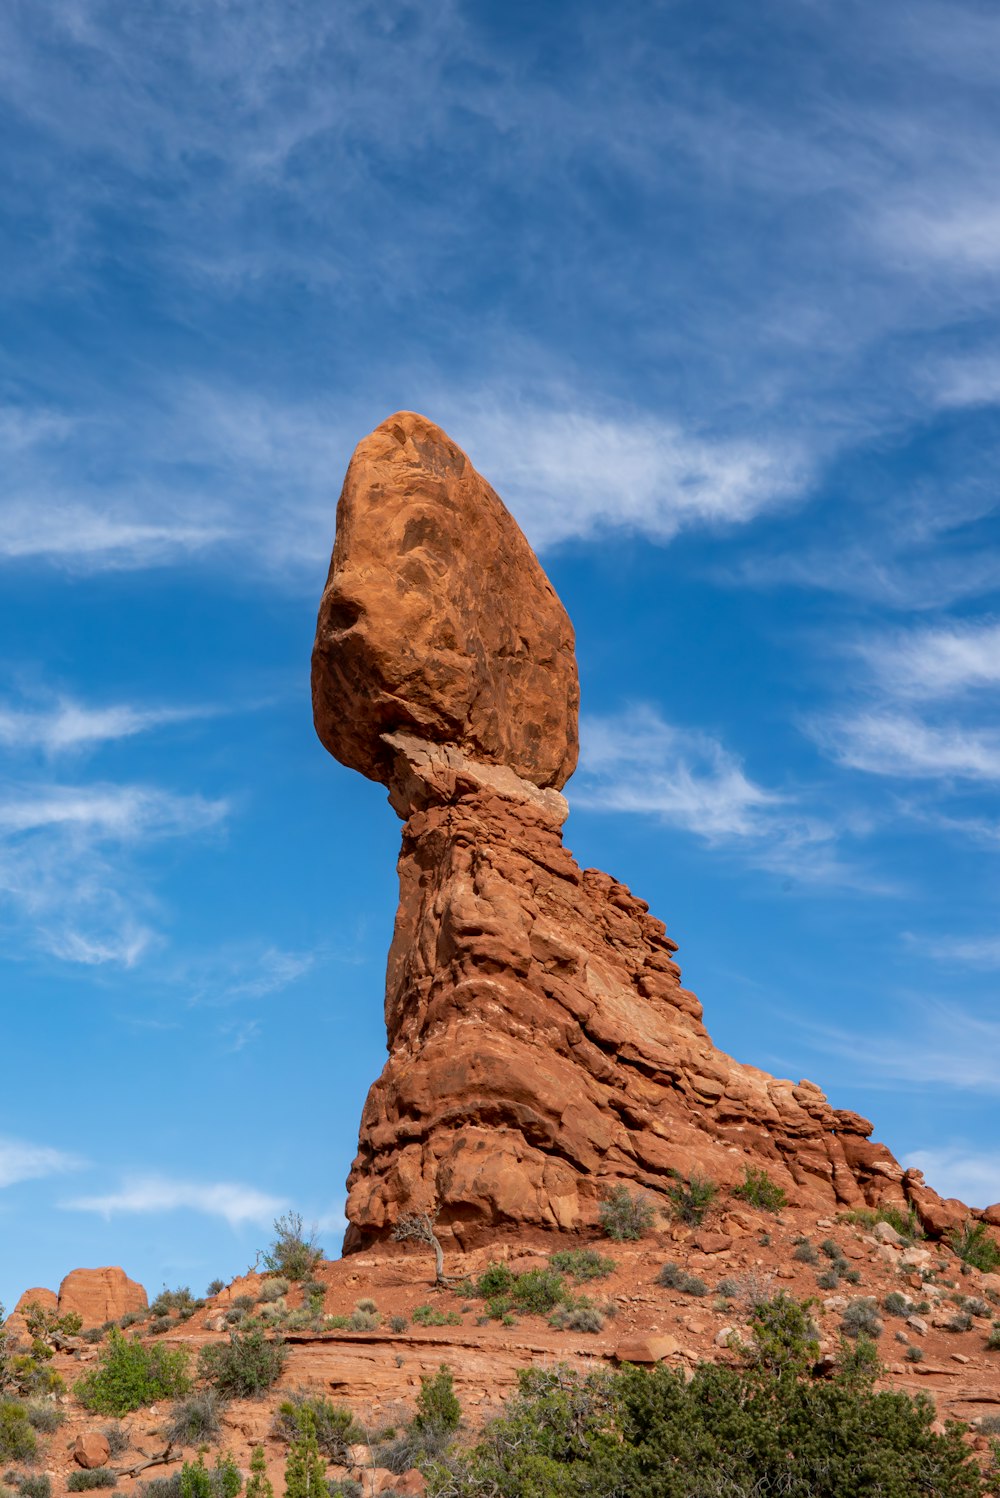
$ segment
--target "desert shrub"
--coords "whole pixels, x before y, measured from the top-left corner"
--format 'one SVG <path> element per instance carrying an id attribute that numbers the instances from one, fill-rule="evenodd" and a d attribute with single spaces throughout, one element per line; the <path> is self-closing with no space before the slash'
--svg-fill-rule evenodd
<path id="1" fill-rule="evenodd" d="M 131 1439 L 128 1429 L 118 1420 L 107 1423 L 102 1429 L 102 1433 L 109 1444 L 109 1453 L 111 1457 L 117 1457 L 128 1451 L 131 1445 Z"/>
<path id="2" fill-rule="evenodd" d="M 747 1357 L 754 1366 L 770 1373 L 783 1374 L 787 1372 L 801 1374 L 814 1363 L 819 1351 L 818 1333 L 810 1315 L 810 1302 L 800 1302 L 780 1291 L 776 1296 L 761 1300 L 752 1306 L 748 1319 L 752 1338 Z"/>
<path id="3" fill-rule="evenodd" d="M 598 1308 L 582 1299 L 572 1304 L 567 1303 L 561 1304 L 556 1307 L 549 1319 L 550 1323 L 555 1329 L 588 1333 L 596 1333 L 602 1330 L 604 1323 L 604 1317 Z"/>
<path id="4" fill-rule="evenodd" d="M 268 1303 L 281 1299 L 290 1288 L 290 1281 L 283 1275 L 274 1275 L 266 1278 L 261 1284 L 258 1297 L 259 1302 Z"/>
<path id="5" fill-rule="evenodd" d="M 731 1276 L 722 1278 L 716 1288 L 716 1293 L 721 1296 L 727 1299 L 736 1299 L 741 1293 L 741 1286 L 739 1280 Z"/>
<path id="6" fill-rule="evenodd" d="M 877 1302 L 872 1297 L 859 1297 L 849 1302 L 843 1311 L 841 1329 L 846 1336 L 854 1338 L 863 1335 L 876 1338 L 882 1332 L 882 1324 L 878 1316 Z"/>
<path id="7" fill-rule="evenodd" d="M 198 1304 L 187 1286 L 171 1290 L 164 1286 L 149 1308 L 150 1314 L 155 1317 L 159 1317 L 175 1311 L 195 1310 Z"/>
<path id="8" fill-rule="evenodd" d="M 552 1269 L 580 1283 L 606 1277 L 614 1271 L 616 1266 L 614 1259 L 600 1255 L 596 1250 L 585 1248 L 580 1249 L 560 1250 L 549 1255 L 549 1263 Z"/>
<path id="9" fill-rule="evenodd" d="M 173 1318 L 167 1315 L 157 1317 L 150 1321 L 148 1328 L 149 1333 L 155 1335 L 159 1335 L 171 1329 L 174 1323 Z"/>
<path id="10" fill-rule="evenodd" d="M 311 1279 L 301 1281 L 300 1287 L 305 1301 L 320 1302 L 324 1301 L 327 1287 L 322 1281 Z"/>
<path id="11" fill-rule="evenodd" d="M 276 1219 L 273 1224 L 276 1237 L 263 1255 L 263 1263 L 269 1273 L 281 1275 L 289 1280 L 295 1281 L 309 1278 L 314 1268 L 323 1258 L 323 1250 L 318 1246 L 315 1230 L 305 1235 L 301 1213 L 290 1212 Z"/>
<path id="12" fill-rule="evenodd" d="M 718 1187 L 710 1180 L 694 1173 L 686 1180 L 675 1173 L 675 1181 L 666 1191 L 675 1218 L 681 1222 L 693 1226 L 701 1224 L 718 1195 Z"/>
<path id="13" fill-rule="evenodd" d="M 516 1278 L 515 1274 L 503 1263 L 490 1263 L 476 1284 L 476 1294 L 485 1299 L 491 1299 L 508 1292 L 514 1283 Z"/>
<path id="14" fill-rule="evenodd" d="M 794 1260 L 811 1265 L 816 1265 L 819 1261 L 819 1256 L 815 1247 L 807 1241 L 803 1241 L 796 1246 L 793 1252 L 792 1256 Z"/>
<path id="15" fill-rule="evenodd" d="M 873 1382 L 883 1371 L 876 1342 L 862 1332 L 851 1341 L 842 1337 L 838 1361 L 838 1376 L 849 1383 L 866 1382 Z"/>
<path id="16" fill-rule="evenodd" d="M 988 1336 L 986 1346 L 987 1350 L 996 1350 L 1000 1349 L 1000 1323 L 994 1323 Z"/>
<path id="17" fill-rule="evenodd" d="M 820 1250 L 832 1263 L 844 1263 L 846 1260 L 843 1250 L 837 1242 L 830 1238 L 826 1238 L 820 1245 Z"/>
<path id="18" fill-rule="evenodd" d="M 242 1487 L 242 1476 L 234 1460 L 227 1454 L 218 1454 L 212 1471 L 205 1467 L 203 1454 L 199 1453 L 195 1462 L 184 1464 L 178 1479 L 177 1498 L 236 1498 Z"/>
<path id="19" fill-rule="evenodd" d="M 206 1291 L 206 1298 L 212 1298 L 217 1295 L 226 1288 L 226 1282 L 219 1278 L 214 1278 L 208 1285 Z"/>
<path id="20" fill-rule="evenodd" d="M 331 1461 L 342 1464 L 347 1460 L 347 1447 L 364 1441 L 366 1432 L 356 1423 L 350 1408 L 333 1404 L 324 1397 L 297 1391 L 279 1404 L 272 1428 L 273 1434 L 289 1444 L 302 1439 L 307 1434 L 310 1420 L 318 1449 Z"/>
<path id="21" fill-rule="evenodd" d="M 885 1295 L 882 1302 L 883 1309 L 889 1316 L 906 1318 L 911 1313 L 912 1304 L 906 1296 L 895 1290 Z"/>
<path id="22" fill-rule="evenodd" d="M 46 1434 L 51 1434 L 63 1424 L 66 1418 L 65 1412 L 55 1404 L 47 1400 L 31 1400 L 25 1406 L 27 1417 L 34 1430 Z"/>
<path id="23" fill-rule="evenodd" d="M 871 1230 L 880 1222 L 884 1222 L 891 1226 L 901 1237 L 911 1242 L 916 1239 L 921 1239 L 925 1236 L 915 1209 L 911 1204 L 905 1209 L 900 1206 L 887 1204 L 874 1208 L 852 1209 L 842 1214 L 839 1219 Z"/>
<path id="24" fill-rule="evenodd" d="M 422 1305 L 414 1309 L 412 1316 L 413 1324 L 423 1326 L 429 1326 L 462 1325 L 461 1316 L 453 1311 L 445 1312 L 429 1305 Z M 401 1330 L 405 1329 L 405 1318 L 403 1318 L 404 1326 Z"/>
<path id="25" fill-rule="evenodd" d="M 17 1481 L 17 1490 L 21 1498 L 51 1498 L 51 1481 L 47 1474 L 41 1473 L 21 1476 Z"/>
<path id="26" fill-rule="evenodd" d="M 222 1396 L 247 1397 L 262 1393 L 276 1382 L 282 1371 L 286 1356 L 285 1344 L 279 1339 L 269 1340 L 262 1327 L 252 1327 L 245 1332 L 231 1331 L 228 1343 L 208 1345 L 202 1348 L 199 1359 L 199 1373 Z"/>
<path id="27" fill-rule="evenodd" d="M 661 1286 L 676 1290 L 682 1293 L 698 1297 L 705 1296 L 708 1288 L 705 1282 L 675 1263 L 669 1262 L 662 1266 L 656 1277 L 656 1283 Z"/>
<path id="28" fill-rule="evenodd" d="M 983 1223 L 969 1220 L 962 1228 L 955 1228 L 949 1239 L 950 1245 L 961 1260 L 979 1270 L 989 1273 L 995 1272 L 1000 1266 L 1000 1248 Z"/>
<path id="29" fill-rule="evenodd" d="M 786 1192 L 771 1178 L 765 1169 L 746 1166 L 744 1174 L 744 1182 L 731 1190 L 733 1196 L 759 1209 L 777 1214 L 785 1207 L 787 1200 Z"/>
<path id="30" fill-rule="evenodd" d="M 915 1345 L 911 1345 L 907 1347 L 904 1357 L 907 1361 L 914 1362 L 919 1362 L 923 1360 L 924 1352 L 922 1347 Z"/>
<path id="31" fill-rule="evenodd" d="M 5 1400 L 0 1403 L 0 1460 L 22 1462 L 32 1461 L 36 1453 L 37 1445 L 36 1436 L 28 1417 L 28 1411 L 24 1405 L 14 1400 Z"/>
<path id="32" fill-rule="evenodd" d="M 973 1325 L 973 1319 L 966 1311 L 959 1311 L 946 1322 L 944 1329 L 950 1332 L 957 1333 L 963 1333 L 972 1329 Z"/>
<path id="33" fill-rule="evenodd" d="M 936 1413 L 930 1399 L 874 1389 L 868 1375 L 816 1381 L 785 1366 L 769 1371 L 758 1363 L 747 1369 L 704 1363 L 691 1376 L 666 1366 L 584 1376 L 565 1367 L 524 1369 L 519 1375 L 519 1389 L 499 1418 L 488 1424 L 469 1455 L 466 1485 L 450 1490 L 510 1498 L 580 1498 L 586 1494 L 641 1494 L 645 1498 L 733 1498 L 751 1493 L 789 1498 L 853 1498 L 862 1493 L 897 1498 L 933 1493 L 936 1498 L 977 1498 L 986 1491 L 957 1425 L 938 1435 L 932 1428 Z"/>
<path id="34" fill-rule="evenodd" d="M 166 1428 L 169 1438 L 179 1444 L 196 1446 L 203 1442 L 214 1440 L 220 1433 L 220 1418 L 225 1402 L 214 1387 L 198 1391 L 174 1405 Z"/>
<path id="35" fill-rule="evenodd" d="M 75 1492 L 101 1488 L 110 1488 L 117 1485 L 118 1474 L 108 1467 L 99 1467 L 86 1470 L 78 1470 L 71 1472 L 67 1480 L 67 1491 Z"/>
<path id="36" fill-rule="evenodd" d="M 76 1397 L 85 1408 L 94 1412 L 119 1416 L 161 1399 L 171 1399 L 186 1394 L 190 1386 L 187 1352 L 182 1348 L 172 1349 L 161 1345 L 146 1347 L 138 1339 L 128 1340 L 115 1328 L 110 1333 L 97 1366 L 75 1385 Z"/>
<path id="37" fill-rule="evenodd" d="M 442 1363 L 434 1376 L 422 1376 L 413 1425 L 416 1430 L 422 1433 L 430 1431 L 454 1431 L 459 1426 L 461 1419 L 461 1407 L 453 1388 L 453 1376 L 447 1365 Z"/>
<path id="38" fill-rule="evenodd" d="M 827 1290 L 835 1290 L 839 1286 L 840 1280 L 840 1275 L 837 1267 L 832 1265 L 817 1276 L 817 1285 L 820 1289 Z"/>
<path id="39" fill-rule="evenodd" d="M 622 1184 L 611 1189 L 598 1208 L 598 1218 L 601 1227 L 607 1236 L 617 1241 L 638 1241 L 652 1229 L 655 1219 L 655 1209 L 649 1199 L 637 1192 L 631 1192 Z"/>
<path id="40" fill-rule="evenodd" d="M 526 1314 L 548 1314 L 562 1298 L 565 1290 L 563 1277 L 553 1268 L 540 1268 L 529 1270 L 517 1276 L 509 1293 L 514 1308 Z"/>
<path id="41" fill-rule="evenodd" d="M 381 1318 L 378 1312 L 362 1309 L 360 1303 L 355 1308 L 348 1319 L 348 1329 L 357 1332 L 374 1331 L 380 1326 Z"/>
<path id="42" fill-rule="evenodd" d="M 407 1317 L 401 1314 L 397 1314 L 390 1317 L 389 1323 L 389 1327 L 392 1332 L 399 1335 L 408 1329 L 409 1323 Z"/>
<path id="43" fill-rule="evenodd" d="M 990 1313 L 990 1308 L 987 1302 L 983 1298 L 972 1296 L 964 1298 L 962 1304 L 964 1310 L 968 1312 L 971 1316 L 979 1318 L 988 1316 Z"/>

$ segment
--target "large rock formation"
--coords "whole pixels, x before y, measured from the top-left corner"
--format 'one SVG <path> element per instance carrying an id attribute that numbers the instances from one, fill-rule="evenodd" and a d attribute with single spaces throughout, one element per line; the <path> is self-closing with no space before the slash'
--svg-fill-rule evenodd
<path id="1" fill-rule="evenodd" d="M 317 731 L 339 760 L 388 786 L 391 804 L 405 822 L 399 867 L 400 901 L 389 958 L 385 1006 L 389 1059 L 368 1095 L 349 1185 L 347 1251 L 387 1236 L 404 1212 L 436 1212 L 439 1232 L 467 1246 L 505 1229 L 575 1231 L 594 1224 L 602 1193 L 619 1181 L 658 1192 L 697 1169 L 723 1184 L 742 1180 L 745 1165 L 763 1165 L 797 1199 L 821 1206 L 912 1199 L 931 1216 L 939 1200 L 869 1137 L 872 1126 L 857 1114 L 833 1108 L 814 1083 L 781 1081 L 718 1052 L 701 1021 L 701 1004 L 682 985 L 673 941 L 642 900 L 606 874 L 579 868 L 561 841 L 568 805 L 559 792 L 577 762 L 577 692 L 572 630 L 560 602 L 512 517 L 454 442 L 425 418 L 404 411 L 384 422 L 354 453 L 340 501 L 332 565 L 320 612 L 312 675 Z"/>

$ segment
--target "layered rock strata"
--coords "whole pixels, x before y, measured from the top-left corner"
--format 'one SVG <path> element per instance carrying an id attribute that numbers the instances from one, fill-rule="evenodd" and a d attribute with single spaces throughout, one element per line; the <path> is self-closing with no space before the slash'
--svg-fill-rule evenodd
<path id="1" fill-rule="evenodd" d="M 959 1204 L 944 1204 L 870 1136 L 869 1121 L 831 1106 L 815 1084 L 780 1080 L 732 1060 L 713 1047 L 696 997 L 682 986 L 674 942 L 643 901 L 604 872 L 580 869 L 561 839 L 568 806 L 558 790 L 576 765 L 577 681 L 570 621 L 513 518 L 453 442 L 424 417 L 400 412 L 358 446 L 341 496 L 332 566 L 320 613 L 312 677 L 316 720 L 322 742 L 342 762 L 388 785 L 391 804 L 405 823 L 399 865 L 400 901 L 388 963 L 385 1009 L 389 1058 L 368 1096 L 349 1184 L 347 1252 L 389 1236 L 403 1213 L 435 1213 L 440 1235 L 466 1247 L 505 1230 L 575 1232 L 593 1225 L 607 1187 L 621 1182 L 657 1193 L 696 1170 L 722 1184 L 740 1182 L 746 1165 L 765 1166 L 795 1200 L 827 1206 L 913 1200 L 930 1221 L 965 1214 Z"/>

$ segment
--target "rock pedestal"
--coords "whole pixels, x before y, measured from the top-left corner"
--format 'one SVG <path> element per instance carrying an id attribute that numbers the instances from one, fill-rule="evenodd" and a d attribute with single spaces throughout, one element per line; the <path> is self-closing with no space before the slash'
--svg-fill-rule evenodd
<path id="1" fill-rule="evenodd" d="M 578 688 L 571 626 L 550 584 L 511 515 L 451 439 L 422 416 L 399 412 L 358 445 L 340 499 L 332 566 L 321 606 L 313 664 L 313 698 L 319 738 L 340 761 L 385 784 L 404 827 L 399 867 L 400 901 L 388 963 L 385 1009 L 389 1058 L 368 1096 L 349 1182 L 347 1252 L 388 1237 L 404 1212 L 434 1213 L 439 1236 L 467 1247 L 506 1232 L 577 1232 L 595 1225 L 601 1196 L 618 1182 L 660 1194 L 695 1170 L 722 1185 L 742 1181 L 745 1166 L 764 1166 L 793 1198 L 823 1207 L 913 1199 L 922 1215 L 932 1216 L 938 1199 L 869 1137 L 872 1126 L 857 1114 L 833 1108 L 814 1083 L 783 1081 L 736 1062 L 715 1049 L 673 957 L 677 946 L 644 902 L 607 874 L 579 868 L 561 840 L 568 806 L 559 791 L 576 764 Z"/>

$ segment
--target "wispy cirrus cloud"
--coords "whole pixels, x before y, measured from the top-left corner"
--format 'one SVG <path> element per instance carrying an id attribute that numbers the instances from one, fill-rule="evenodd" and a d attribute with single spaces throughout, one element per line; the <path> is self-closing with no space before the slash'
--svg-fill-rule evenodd
<path id="1" fill-rule="evenodd" d="M 226 800 L 175 794 L 155 787 L 103 784 L 84 786 L 58 784 L 8 785 L 0 790 L 0 907 L 25 942 L 60 959 L 91 966 L 109 962 L 131 967 L 156 941 L 155 929 L 148 920 L 151 902 L 135 861 L 142 850 L 158 840 L 202 834 L 221 828 L 230 810 Z"/>
<path id="2" fill-rule="evenodd" d="M 119 1215 L 149 1215 L 186 1211 L 224 1218 L 233 1228 L 249 1223 L 268 1223 L 287 1207 L 286 1200 L 248 1185 L 230 1182 L 203 1183 L 153 1174 L 141 1174 L 126 1178 L 119 1188 L 103 1193 L 75 1197 L 59 1204 L 66 1210 L 96 1213 L 107 1218 Z"/>
<path id="3" fill-rule="evenodd" d="M 989 1095 L 1000 1095 L 1000 1021 L 978 1015 L 958 1002 L 947 1000 L 930 1001 L 914 997 L 896 1023 L 882 1031 L 857 1032 L 796 1019 L 818 1051 L 850 1061 L 853 1078 L 870 1086 L 891 1086 L 901 1083 L 970 1090 Z"/>
<path id="4" fill-rule="evenodd" d="M 949 621 L 938 625 L 888 633 L 861 643 L 857 653 L 867 664 L 877 687 L 883 694 L 907 698 L 945 698 L 983 688 L 1000 686 L 1000 623 L 991 618 L 974 620 Z"/>
<path id="5" fill-rule="evenodd" d="M 1000 732 L 957 724 L 933 725 L 906 713 L 872 710 L 834 714 L 812 725 L 812 733 L 823 748 L 841 765 L 881 776 L 932 779 L 947 777 L 973 782 L 992 783 L 1000 780 Z"/>
<path id="6" fill-rule="evenodd" d="M 92 749 L 108 743 L 133 737 L 157 728 L 209 716 L 215 709 L 188 707 L 166 708 L 144 708 L 122 704 L 105 707 L 91 707 L 68 698 L 58 698 L 50 708 L 34 709 L 0 703 L 0 745 L 12 751 L 38 749 L 50 756 Z"/>
<path id="7" fill-rule="evenodd" d="M 84 1162 L 74 1154 L 55 1148 L 5 1136 L 0 1138 L 0 1189 L 25 1181 L 71 1172 L 82 1168 Z"/>
<path id="8" fill-rule="evenodd" d="M 919 936 L 914 933 L 906 933 L 906 940 L 913 947 L 935 960 L 954 965 L 987 971 L 1000 970 L 1000 936 L 993 935 L 952 937 L 944 936 Z"/>
<path id="9" fill-rule="evenodd" d="M 714 848 L 728 849 L 754 865 L 781 875 L 810 882 L 844 883 L 854 887 L 876 888 L 860 870 L 841 860 L 837 845 L 843 830 L 801 804 L 795 793 L 766 788 L 748 776 L 740 759 L 713 734 L 668 723 L 651 704 L 636 704 L 614 717 L 585 716 L 581 723 L 581 764 L 570 791 L 573 804 L 588 810 L 622 812 L 657 818 L 695 836 Z"/>

